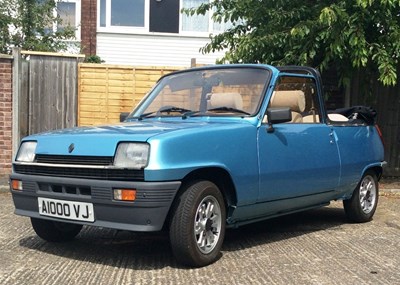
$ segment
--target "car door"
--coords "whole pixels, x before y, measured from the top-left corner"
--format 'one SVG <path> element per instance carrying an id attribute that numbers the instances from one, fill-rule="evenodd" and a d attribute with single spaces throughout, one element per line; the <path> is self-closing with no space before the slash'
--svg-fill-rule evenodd
<path id="1" fill-rule="evenodd" d="M 258 203 L 269 203 L 267 210 L 272 212 L 288 210 L 288 211 L 327 202 L 333 197 L 340 178 L 340 162 L 335 133 L 333 129 L 324 122 L 323 116 L 317 94 L 315 80 L 310 77 L 303 77 L 281 76 L 267 108 L 290 107 L 293 121 L 274 125 L 272 132 L 266 118 L 258 130 L 258 137 L 260 181 Z M 279 93 L 282 98 L 277 98 Z"/>

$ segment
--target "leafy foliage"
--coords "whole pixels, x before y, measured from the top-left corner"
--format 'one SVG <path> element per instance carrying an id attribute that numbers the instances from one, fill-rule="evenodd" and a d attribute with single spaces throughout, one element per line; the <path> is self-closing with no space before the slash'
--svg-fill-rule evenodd
<path id="1" fill-rule="evenodd" d="M 58 29 L 54 31 L 53 27 L 62 25 L 62 21 L 60 17 L 54 13 L 57 7 L 57 0 L 0 0 L 0 53 L 10 53 L 12 47 L 20 47 L 25 50 L 46 51 L 52 52 L 66 50 L 70 44 L 67 42 L 73 40 L 75 36 L 75 28 L 63 25 L 62 29 Z"/>
<path id="2" fill-rule="evenodd" d="M 337 1 L 327 0 L 312 1 L 308 0 L 299 1 L 287 0 L 216 0 L 210 3 L 202 4 L 199 8 L 184 10 L 189 14 L 203 14 L 208 10 L 214 11 L 213 17 L 216 22 L 233 22 L 232 27 L 223 33 L 210 36 L 211 42 L 201 49 L 205 53 L 223 50 L 227 50 L 220 62 L 242 63 L 267 63 L 279 65 L 293 64 L 314 66 L 323 70 L 333 65 L 344 75 L 344 79 L 348 78 L 354 69 L 363 69 L 373 72 L 378 71 L 379 79 L 384 85 L 395 85 L 397 81 L 397 69 L 400 52 L 400 0 L 359 0 L 351 1 L 341 0 Z"/>
<path id="3" fill-rule="evenodd" d="M 105 61 L 101 59 L 98 55 L 90 55 L 85 58 L 85 62 L 88 63 L 95 63 L 100 64 L 105 62 Z"/>

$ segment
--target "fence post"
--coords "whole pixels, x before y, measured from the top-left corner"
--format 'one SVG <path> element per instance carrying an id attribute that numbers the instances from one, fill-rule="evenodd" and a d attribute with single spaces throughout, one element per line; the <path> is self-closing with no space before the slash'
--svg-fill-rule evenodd
<path id="1" fill-rule="evenodd" d="M 20 139 L 21 139 L 20 134 L 20 120 L 19 122 L 20 114 L 19 105 L 21 93 L 21 83 L 20 85 L 21 79 L 22 71 L 22 67 L 21 48 L 13 48 L 12 52 L 13 58 L 12 84 L 12 111 L 13 109 L 12 116 L 13 121 L 12 128 L 12 153 L 14 157 L 19 145 Z"/>

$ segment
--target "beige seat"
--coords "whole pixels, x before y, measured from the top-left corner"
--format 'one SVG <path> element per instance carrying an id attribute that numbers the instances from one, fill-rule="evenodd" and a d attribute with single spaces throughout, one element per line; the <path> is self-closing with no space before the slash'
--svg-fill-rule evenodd
<path id="1" fill-rule="evenodd" d="M 303 123 L 318 123 L 320 122 L 319 117 L 320 116 L 316 114 L 314 115 L 308 115 L 303 117 Z"/>
<path id="2" fill-rule="evenodd" d="M 330 121 L 337 122 L 348 122 L 349 120 L 348 118 L 343 115 L 335 113 L 332 113 L 327 115 Z M 309 115 L 303 117 L 303 123 L 318 123 L 320 122 L 319 117 L 318 115 Z"/>
<path id="3" fill-rule="evenodd" d="M 271 98 L 269 108 L 278 108 L 287 107 L 291 109 L 292 113 L 292 118 L 291 123 L 300 123 L 304 121 L 300 113 L 304 111 L 306 105 L 304 92 L 300 90 L 286 90 L 284 91 L 274 91 Z"/>
<path id="4" fill-rule="evenodd" d="M 211 93 L 207 95 L 209 96 L 208 109 L 223 107 L 225 107 L 232 108 L 242 110 L 243 108 L 243 100 L 242 96 L 238 93 L 232 93 Z"/>
<path id="5" fill-rule="evenodd" d="M 329 114 L 328 113 L 328 117 L 330 121 L 339 122 L 347 122 L 350 120 L 347 117 L 341 114 L 333 113 Z"/>

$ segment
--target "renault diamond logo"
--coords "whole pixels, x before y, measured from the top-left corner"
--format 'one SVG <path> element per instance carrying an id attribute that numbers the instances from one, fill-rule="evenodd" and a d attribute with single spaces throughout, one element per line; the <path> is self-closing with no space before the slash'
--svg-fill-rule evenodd
<path id="1" fill-rule="evenodd" d="M 68 152 L 71 153 L 73 152 L 71 151 L 73 151 L 75 147 L 74 143 L 71 143 L 68 148 Z"/>

